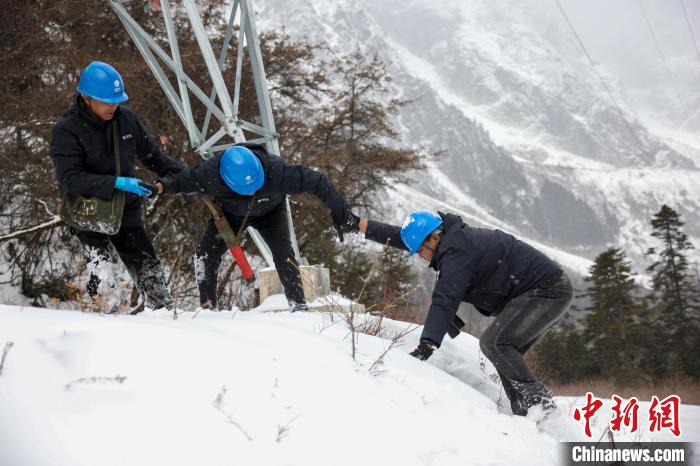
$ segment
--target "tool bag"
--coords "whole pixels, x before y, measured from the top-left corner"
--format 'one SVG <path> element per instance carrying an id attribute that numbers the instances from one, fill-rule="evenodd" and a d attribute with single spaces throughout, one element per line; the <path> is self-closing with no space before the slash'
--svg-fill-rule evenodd
<path id="1" fill-rule="evenodd" d="M 68 192 L 63 194 L 60 216 L 67 225 L 81 231 L 88 231 L 110 235 L 116 235 L 120 229 L 125 205 L 125 192 L 115 189 L 112 199 L 106 200 L 95 197 L 88 197 Z M 113 120 L 112 129 L 115 159 L 116 176 L 120 177 L 119 135 L 117 121 Z"/>

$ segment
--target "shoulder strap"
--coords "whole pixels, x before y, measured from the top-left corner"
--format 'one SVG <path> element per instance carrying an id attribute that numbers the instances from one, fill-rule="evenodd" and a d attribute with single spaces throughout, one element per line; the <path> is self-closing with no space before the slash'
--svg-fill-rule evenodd
<path id="1" fill-rule="evenodd" d="M 116 177 L 120 177 L 121 173 L 120 172 L 120 163 L 119 140 L 119 135 L 117 119 L 115 118 L 112 123 L 113 142 L 114 148 Z"/>
<path id="2" fill-rule="evenodd" d="M 237 233 L 237 239 L 240 240 L 240 237 L 243 231 L 246 226 L 246 222 L 254 206 L 256 200 L 257 192 L 253 194 L 248 206 L 246 213 Z"/>

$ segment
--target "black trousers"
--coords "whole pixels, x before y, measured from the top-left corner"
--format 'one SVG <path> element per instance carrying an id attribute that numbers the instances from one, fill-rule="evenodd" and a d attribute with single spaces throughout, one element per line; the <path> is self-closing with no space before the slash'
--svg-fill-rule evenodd
<path id="1" fill-rule="evenodd" d="M 554 284 L 530 290 L 510 301 L 480 337 L 480 346 L 483 353 L 494 365 L 501 379 L 504 390 L 510 401 L 515 414 L 526 412 L 528 407 L 541 402 L 543 398 L 551 398 L 551 393 L 536 377 L 527 365 L 523 356 L 561 317 L 569 307 L 573 298 L 573 290 L 567 275 L 563 274 Z"/>
<path id="2" fill-rule="evenodd" d="M 110 243 L 113 245 L 141 294 L 145 296 L 147 307 L 157 308 L 171 304 L 172 300 L 168 291 L 163 268 L 143 227 L 122 227 L 116 235 L 107 235 L 98 233 L 72 230 L 81 243 L 90 276 L 87 286 L 88 293 L 93 298 L 98 295 L 102 286 L 114 287 L 115 285 L 111 270 Z"/>
<path id="3" fill-rule="evenodd" d="M 271 251 L 277 272 L 284 289 L 286 298 L 297 303 L 305 303 L 305 299 L 298 266 L 292 246 L 289 231 L 286 203 L 281 203 L 278 207 L 263 216 L 247 218 L 246 225 L 256 228 L 269 247 Z M 210 217 L 206 231 L 201 239 L 196 252 L 196 273 L 201 305 L 207 304 L 212 308 L 216 308 L 218 304 L 217 287 L 218 271 L 223 255 L 227 250 L 226 245 Z M 239 217 L 226 216 L 234 232 L 238 232 L 244 219 Z"/>

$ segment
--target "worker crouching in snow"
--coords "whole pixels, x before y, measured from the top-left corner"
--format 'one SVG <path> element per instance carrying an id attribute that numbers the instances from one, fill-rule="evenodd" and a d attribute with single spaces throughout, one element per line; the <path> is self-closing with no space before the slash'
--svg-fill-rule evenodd
<path id="1" fill-rule="evenodd" d="M 210 195 L 221 209 L 233 230 L 242 233 L 247 225 L 256 228 L 271 250 L 275 267 L 292 311 L 307 310 L 298 266 L 291 243 L 286 202 L 286 194 L 307 193 L 312 194 L 322 200 L 330 210 L 339 234 L 357 232 L 357 221 L 342 197 L 325 176 L 309 168 L 298 165 L 288 165 L 278 156 L 269 154 L 262 145 L 244 143 L 232 147 L 192 168 L 185 168 L 182 172 L 157 182 L 159 192 L 170 193 L 200 193 Z M 201 304 L 203 308 L 217 309 L 217 275 L 222 256 L 228 250 L 225 240 L 217 230 L 214 219 L 210 217 L 207 228 L 197 248 L 195 265 Z"/>
<path id="2" fill-rule="evenodd" d="M 526 363 L 523 356 L 568 309 L 573 297 L 572 288 L 567 276 L 560 267 L 536 249 L 501 231 L 470 227 L 457 215 L 418 211 L 409 215 L 401 227 L 364 219 L 359 221 L 359 228 L 368 239 L 417 254 L 437 271 L 437 280 L 419 346 L 410 355 L 425 361 L 441 343 L 446 333 L 456 334 L 464 324 L 456 315 L 461 301 L 473 304 L 481 313 L 496 318 L 479 339 L 481 350 L 495 366 L 510 402 L 513 414 L 526 416 L 529 409 L 538 405 L 546 412 L 555 408 L 552 391 L 537 379 Z"/>
<path id="3" fill-rule="evenodd" d="M 110 243 L 113 245 L 145 299 L 145 307 L 155 308 L 171 305 L 172 299 L 168 291 L 162 266 L 144 229 L 140 208 L 143 198 L 155 194 L 155 188 L 133 177 L 135 159 L 138 158 L 145 167 L 159 176 L 166 176 L 182 170 L 182 165 L 165 155 L 151 139 L 136 113 L 120 105 L 128 99 L 121 76 L 113 67 L 105 63 L 94 61 L 86 67 L 80 77 L 76 102 L 54 126 L 50 154 L 55 167 L 63 202 L 60 215 L 80 241 L 90 276 L 87 289 L 96 310 L 111 313 L 117 311 L 120 296 L 111 269 Z"/>

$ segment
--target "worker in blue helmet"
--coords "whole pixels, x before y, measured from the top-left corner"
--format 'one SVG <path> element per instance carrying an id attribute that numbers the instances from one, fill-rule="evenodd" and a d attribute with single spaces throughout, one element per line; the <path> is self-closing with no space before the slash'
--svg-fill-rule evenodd
<path id="1" fill-rule="evenodd" d="M 233 191 L 243 196 L 250 196 L 259 191 L 265 181 L 265 174 L 260 159 L 248 148 L 241 146 L 235 146 L 225 151 L 220 160 L 219 175 L 226 185 Z"/>
<path id="2" fill-rule="evenodd" d="M 183 166 L 167 156 L 151 138 L 137 114 L 122 104 L 128 100 L 123 78 L 117 70 L 107 63 L 92 61 L 81 73 L 74 104 L 68 109 L 54 126 L 50 148 L 50 155 L 55 167 L 60 191 L 88 198 L 111 200 L 119 190 L 124 193 L 124 206 L 119 229 L 116 234 L 102 234 L 97 223 L 94 229 L 79 230 L 71 227 L 71 232 L 80 240 L 90 277 L 87 283 L 87 290 L 93 301 L 95 310 L 115 313 L 120 303 L 119 289 L 111 272 L 111 258 L 110 243 L 114 246 L 144 298 L 145 305 L 150 308 L 168 306 L 172 301 L 167 288 L 162 266 L 144 229 L 140 207 L 145 197 L 155 194 L 155 187 L 134 177 L 134 161 L 138 159 L 144 167 L 162 177 L 179 172 Z M 116 169 L 116 149 L 119 153 L 119 174 Z"/>
<path id="3" fill-rule="evenodd" d="M 329 209 L 341 241 L 344 233 L 357 232 L 357 220 L 340 194 L 323 174 L 304 166 L 288 164 L 278 156 L 267 152 L 260 144 L 243 143 L 234 146 L 210 158 L 198 165 L 166 178 L 157 183 L 159 192 L 172 193 L 197 193 L 208 194 L 216 200 L 234 231 L 243 232 L 248 225 L 256 228 L 270 248 L 276 269 L 292 311 L 306 310 L 307 306 L 300 278 L 299 269 L 291 243 L 286 202 L 286 196 L 290 194 L 307 193 L 314 195 L 324 202 Z M 197 278 L 202 308 L 218 309 L 217 275 L 222 256 L 227 248 L 211 217 L 208 226 L 198 246 L 196 253 Z"/>
<path id="4" fill-rule="evenodd" d="M 455 338 L 465 323 L 456 315 L 461 302 L 471 303 L 480 313 L 496 318 L 480 338 L 480 349 L 492 362 L 497 370 L 514 414 L 526 415 L 533 406 L 540 406 L 545 412 L 554 409 L 553 394 L 534 374 L 527 365 L 523 356 L 568 309 L 573 297 L 572 287 L 567 276 L 559 266 L 538 250 L 502 231 L 471 227 L 457 215 L 418 210 L 407 216 L 400 227 L 366 219 L 359 219 L 359 230 L 365 234 L 365 238 L 416 254 L 437 271 L 437 279 L 419 345 L 410 355 L 426 361 L 442 343 L 445 333 Z"/>

